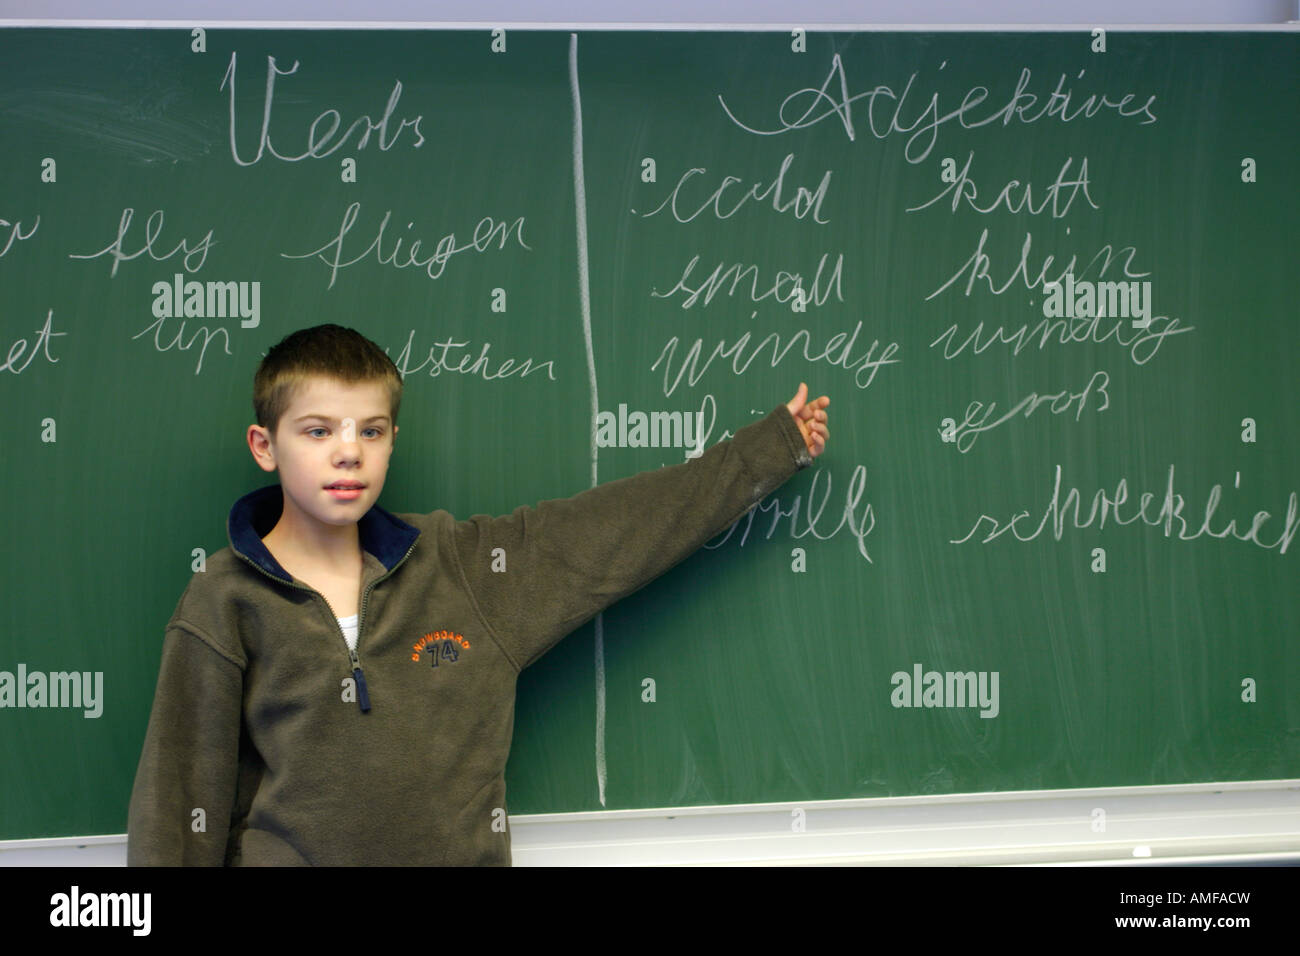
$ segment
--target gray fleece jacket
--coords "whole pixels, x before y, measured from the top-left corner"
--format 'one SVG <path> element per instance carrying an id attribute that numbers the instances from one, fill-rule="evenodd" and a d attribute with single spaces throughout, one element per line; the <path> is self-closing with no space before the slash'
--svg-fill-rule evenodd
<path id="1" fill-rule="evenodd" d="M 447 512 L 393 515 L 375 505 L 358 523 L 363 559 L 357 652 L 351 652 L 326 598 L 282 569 L 261 542 L 281 515 L 282 493 L 278 484 L 252 492 L 235 503 L 228 522 L 229 547 L 214 554 L 186 588 L 166 629 L 156 693 L 128 812 L 129 865 L 197 865 L 510 864 L 504 772 L 511 743 L 517 675 L 571 631 L 685 559 L 811 461 L 792 415 L 782 406 L 691 461 L 600 485 L 568 499 L 545 501 L 496 518 L 478 514 L 460 522 Z"/>

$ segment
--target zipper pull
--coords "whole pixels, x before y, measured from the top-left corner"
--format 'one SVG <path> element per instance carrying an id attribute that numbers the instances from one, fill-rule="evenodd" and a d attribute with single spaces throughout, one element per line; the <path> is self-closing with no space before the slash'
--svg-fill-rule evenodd
<path id="1" fill-rule="evenodd" d="M 348 648 L 353 668 L 353 675 L 356 683 L 357 699 L 361 712 L 366 713 L 371 709 L 366 682 L 355 650 Z"/>

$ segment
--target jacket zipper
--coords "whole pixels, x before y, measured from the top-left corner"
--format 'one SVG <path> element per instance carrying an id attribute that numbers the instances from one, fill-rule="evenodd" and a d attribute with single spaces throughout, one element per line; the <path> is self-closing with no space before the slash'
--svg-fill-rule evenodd
<path id="1" fill-rule="evenodd" d="M 353 669 L 353 676 L 356 683 L 357 701 L 362 714 L 370 711 L 370 703 L 368 695 L 368 690 L 356 651 L 348 646 L 349 654 Z M 360 634 L 360 624 L 358 624 L 358 645 Z"/>
<path id="2" fill-rule="evenodd" d="M 362 714 L 371 710 L 367 686 L 357 651 L 348 645 L 343 630 L 328 603 L 318 591 L 290 580 L 289 586 L 308 591 L 325 602 L 331 618 L 349 656 L 357 691 L 357 701 Z M 357 646 L 359 647 L 365 611 L 370 591 L 397 570 L 413 552 L 418 540 L 411 545 L 403 557 L 382 575 L 374 580 L 363 592 L 362 602 L 358 617 L 358 633 Z M 264 570 L 241 552 L 235 551 L 242 559 L 261 574 L 280 584 L 287 583 L 282 579 L 274 576 Z"/>

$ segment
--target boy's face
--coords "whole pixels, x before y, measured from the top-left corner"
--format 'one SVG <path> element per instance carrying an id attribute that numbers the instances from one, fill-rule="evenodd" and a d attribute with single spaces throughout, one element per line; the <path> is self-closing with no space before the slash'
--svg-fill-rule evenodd
<path id="1" fill-rule="evenodd" d="M 282 417 L 273 437 L 260 425 L 249 426 L 248 441 L 259 466 L 269 472 L 279 469 L 284 498 L 285 517 L 292 524 L 320 523 L 337 526 L 355 523 L 376 503 L 384 484 L 397 430 L 391 423 L 388 390 L 380 383 L 345 384 L 328 378 L 311 378 L 295 391 L 291 404 Z M 330 490 L 330 486 L 342 482 L 360 488 L 354 491 Z"/>

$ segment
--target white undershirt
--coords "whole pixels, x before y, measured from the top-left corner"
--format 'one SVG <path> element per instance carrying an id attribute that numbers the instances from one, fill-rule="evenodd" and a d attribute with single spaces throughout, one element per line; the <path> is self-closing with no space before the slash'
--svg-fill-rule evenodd
<path id="1" fill-rule="evenodd" d="M 339 624 L 344 633 L 346 641 L 350 649 L 355 651 L 358 639 L 358 613 L 346 618 L 338 618 Z"/>

